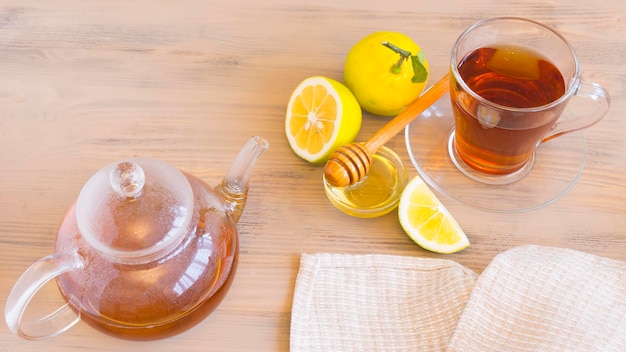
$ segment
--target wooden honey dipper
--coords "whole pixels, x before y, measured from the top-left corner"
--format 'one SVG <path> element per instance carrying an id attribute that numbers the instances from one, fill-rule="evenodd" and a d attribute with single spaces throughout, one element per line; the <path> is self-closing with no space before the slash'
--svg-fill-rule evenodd
<path id="1" fill-rule="evenodd" d="M 363 178 L 369 171 L 372 161 L 372 155 L 383 145 L 403 129 L 412 121 L 441 97 L 448 90 L 449 84 L 449 74 L 447 74 L 410 104 L 399 114 L 386 124 L 364 143 L 360 142 L 353 143 L 340 147 L 331 155 L 324 168 L 324 177 L 329 184 L 335 187 L 343 187 L 354 184 Z"/>

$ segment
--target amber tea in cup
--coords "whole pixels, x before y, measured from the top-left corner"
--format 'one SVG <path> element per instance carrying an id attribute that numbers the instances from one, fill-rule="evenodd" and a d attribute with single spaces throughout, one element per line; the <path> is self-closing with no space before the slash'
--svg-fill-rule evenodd
<path id="1" fill-rule="evenodd" d="M 556 100 L 565 93 L 565 85 L 563 77 L 557 68 L 540 54 L 525 48 L 509 46 L 493 46 L 479 48 L 464 57 L 458 66 L 459 74 L 470 89 L 480 96 L 493 103 L 512 108 L 530 108 L 546 105 Z M 486 109 L 478 109 L 475 118 L 459 105 L 452 106 L 457 117 L 456 140 L 456 147 L 459 154 L 467 164 L 486 173 L 505 174 L 521 169 L 531 157 L 537 143 L 551 128 L 563 106 L 558 106 L 534 117 L 535 123 L 530 124 L 523 119 L 512 118 L 508 121 L 501 121 L 501 116 Z M 460 96 L 466 105 L 475 104 L 466 96 Z"/>
<path id="2" fill-rule="evenodd" d="M 556 32 L 536 22 L 518 18 L 496 18 L 481 22 L 471 27 L 461 35 L 455 44 L 452 54 L 450 95 L 455 121 L 455 127 L 449 140 L 449 153 L 455 165 L 466 175 L 478 181 L 493 184 L 504 184 L 513 182 L 525 176 L 532 168 L 535 150 L 540 144 L 560 135 L 591 126 L 605 115 L 609 105 L 608 93 L 598 85 L 581 82 L 577 58 L 568 43 Z M 597 104 L 596 112 L 583 116 L 561 118 L 571 96 L 590 98 L 589 103 Z"/>

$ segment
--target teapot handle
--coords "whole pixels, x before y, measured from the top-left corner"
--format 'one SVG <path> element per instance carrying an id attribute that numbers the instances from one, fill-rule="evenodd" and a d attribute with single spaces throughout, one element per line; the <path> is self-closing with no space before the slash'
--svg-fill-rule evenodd
<path id="1" fill-rule="evenodd" d="M 10 330 L 22 338 L 30 340 L 37 340 L 54 336 L 67 330 L 77 323 L 80 318 L 70 307 L 68 302 L 52 313 L 38 320 L 23 322 L 22 319 L 28 305 L 37 292 L 49 281 L 66 272 L 82 269 L 85 262 L 76 249 L 66 253 L 57 253 L 40 259 L 31 265 L 18 280 L 7 298 L 5 309 L 5 320 Z"/>

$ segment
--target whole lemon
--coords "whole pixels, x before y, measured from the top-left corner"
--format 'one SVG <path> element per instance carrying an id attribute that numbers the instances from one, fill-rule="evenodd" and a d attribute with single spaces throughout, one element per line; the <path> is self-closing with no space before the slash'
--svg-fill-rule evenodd
<path id="1" fill-rule="evenodd" d="M 421 48 L 408 36 L 399 32 L 385 31 L 378 31 L 363 38 L 354 45 L 348 53 L 344 67 L 344 83 L 353 93 L 363 110 L 378 115 L 387 116 L 397 115 L 410 103 L 420 96 L 426 85 L 429 74 L 429 65 Z"/>

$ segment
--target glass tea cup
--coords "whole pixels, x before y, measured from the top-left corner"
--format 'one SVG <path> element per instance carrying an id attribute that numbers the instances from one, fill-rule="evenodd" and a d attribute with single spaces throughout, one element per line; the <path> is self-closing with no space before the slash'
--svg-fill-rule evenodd
<path id="1" fill-rule="evenodd" d="M 529 173 L 534 161 L 535 149 L 543 143 L 561 135 L 589 127 L 602 119 L 609 109 L 610 101 L 608 92 L 598 84 L 582 82 L 578 60 L 572 48 L 562 36 L 553 30 L 532 20 L 509 17 L 501 17 L 478 22 L 460 35 L 453 47 L 451 61 L 450 97 L 454 116 L 454 128 L 448 140 L 448 152 L 455 166 L 468 177 L 485 184 L 508 184 L 521 179 Z M 575 99 L 582 100 L 594 110 L 575 114 L 563 114 L 567 104 Z"/>

